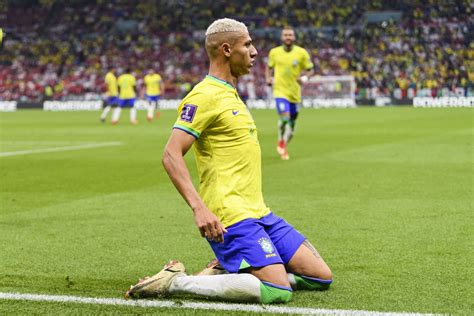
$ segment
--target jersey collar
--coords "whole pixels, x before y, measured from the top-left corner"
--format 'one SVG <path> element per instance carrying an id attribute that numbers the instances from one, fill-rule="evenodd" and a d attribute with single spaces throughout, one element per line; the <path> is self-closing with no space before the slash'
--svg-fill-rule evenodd
<path id="1" fill-rule="evenodd" d="M 292 52 L 294 48 L 294 44 L 292 44 L 289 50 L 286 50 L 286 45 L 282 44 L 282 48 L 284 52 L 288 53 Z"/>
<path id="2" fill-rule="evenodd" d="M 206 79 L 212 80 L 214 82 L 219 83 L 219 84 L 231 89 L 234 91 L 236 90 L 235 87 L 226 81 L 223 80 L 211 75 L 206 75 Z"/>

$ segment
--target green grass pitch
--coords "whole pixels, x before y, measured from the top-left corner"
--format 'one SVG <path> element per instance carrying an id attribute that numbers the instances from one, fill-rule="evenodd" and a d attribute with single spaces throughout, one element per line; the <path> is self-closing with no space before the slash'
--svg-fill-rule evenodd
<path id="1" fill-rule="evenodd" d="M 290 306 L 332 309 L 463 314 L 473 313 L 473 130 L 473 109 L 419 109 L 408 107 L 373 108 L 302 110 L 297 125 L 297 133 L 289 148 L 291 160 L 282 162 L 275 152 L 277 114 L 268 110 L 252 110 L 257 124 L 262 151 L 264 198 L 273 211 L 286 219 L 307 236 L 319 250 L 334 272 L 334 285 L 328 292 L 296 292 Z M 10 292 L 121 298 L 125 290 L 141 276 L 154 274 L 171 258 L 182 260 L 191 273 L 200 269 L 212 258 L 211 250 L 195 228 L 191 212 L 170 182 L 161 164 L 161 154 L 176 116 L 176 111 L 163 111 L 160 119 L 150 123 L 145 121 L 143 112 L 139 112 L 140 124 L 132 127 L 124 111 L 120 125 L 100 124 L 97 112 L 49 112 L 24 110 L 13 113 L 0 113 L 0 153 L 112 142 L 123 143 L 116 146 L 0 157 L 0 292 Z M 0 300 L 0 314 L 23 313 L 76 313 L 137 314 L 146 312 L 143 308 L 51 303 L 40 303 Z M 146 309 L 147 313 L 183 314 L 183 310 Z M 186 157 L 196 184 L 198 179 L 192 153 Z M 209 315 L 210 311 L 195 311 L 196 314 Z"/>

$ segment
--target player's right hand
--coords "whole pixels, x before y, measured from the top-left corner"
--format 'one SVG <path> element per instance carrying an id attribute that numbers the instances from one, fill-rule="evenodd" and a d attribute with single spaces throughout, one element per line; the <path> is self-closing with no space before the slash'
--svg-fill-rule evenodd
<path id="1" fill-rule="evenodd" d="M 217 217 L 209 210 L 205 207 L 194 210 L 194 216 L 195 222 L 200 232 L 201 236 L 219 243 L 224 243 L 224 233 L 227 233 L 227 231 Z"/>
<path id="2" fill-rule="evenodd" d="M 268 86 L 272 86 L 273 84 L 273 79 L 271 78 L 267 79 L 266 78 L 266 82 Z"/>
<path id="3" fill-rule="evenodd" d="M 307 83 L 309 79 L 308 76 L 304 75 L 299 78 L 299 83 L 302 84 Z"/>

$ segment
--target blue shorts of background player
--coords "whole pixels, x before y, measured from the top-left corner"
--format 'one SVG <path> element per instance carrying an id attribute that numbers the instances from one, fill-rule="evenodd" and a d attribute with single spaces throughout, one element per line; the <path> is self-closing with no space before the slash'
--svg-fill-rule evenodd
<path id="1" fill-rule="evenodd" d="M 296 103 L 292 103 L 287 100 L 288 99 L 282 98 L 275 98 L 276 104 L 276 108 L 280 116 L 283 113 L 290 113 L 290 117 L 295 117 L 298 112 L 298 108 Z"/>
<path id="2" fill-rule="evenodd" d="M 160 95 L 144 95 L 146 96 L 146 100 L 150 102 L 158 102 L 160 98 Z"/>
<path id="3" fill-rule="evenodd" d="M 288 264 L 288 263 L 306 238 L 294 228 L 280 217 L 271 213 L 259 219 L 249 218 L 227 227 L 227 232 L 224 236 L 224 243 L 219 243 L 208 240 L 208 241 L 221 265 L 230 273 L 237 273 L 241 270 L 251 267 L 255 268 L 267 266 L 273 264 Z"/>
<path id="4" fill-rule="evenodd" d="M 134 107 L 135 102 L 135 98 L 130 98 L 132 99 L 120 99 L 120 107 L 124 108 L 125 107 Z"/>
<path id="5" fill-rule="evenodd" d="M 116 96 L 109 96 L 111 97 L 107 97 L 106 101 L 106 105 L 109 106 L 114 107 L 118 105 L 119 103 L 119 98 Z"/>

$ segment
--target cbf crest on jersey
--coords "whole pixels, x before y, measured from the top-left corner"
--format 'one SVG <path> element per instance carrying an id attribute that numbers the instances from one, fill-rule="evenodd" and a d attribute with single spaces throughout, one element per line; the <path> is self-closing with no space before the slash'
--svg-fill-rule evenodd
<path id="1" fill-rule="evenodd" d="M 293 67 L 297 67 L 298 65 L 298 60 L 295 59 L 295 61 L 294 59 L 292 63 Z"/>
<path id="2" fill-rule="evenodd" d="M 274 252 L 274 248 L 272 243 L 268 238 L 264 237 L 263 237 L 258 240 L 258 242 L 262 249 L 266 254 L 265 257 L 267 258 L 276 256 L 276 254 Z"/>
<path id="3" fill-rule="evenodd" d="M 183 121 L 191 123 L 193 121 L 195 114 L 197 110 L 197 106 L 192 104 L 185 104 L 182 109 L 181 115 L 180 116 L 180 120 Z"/>

